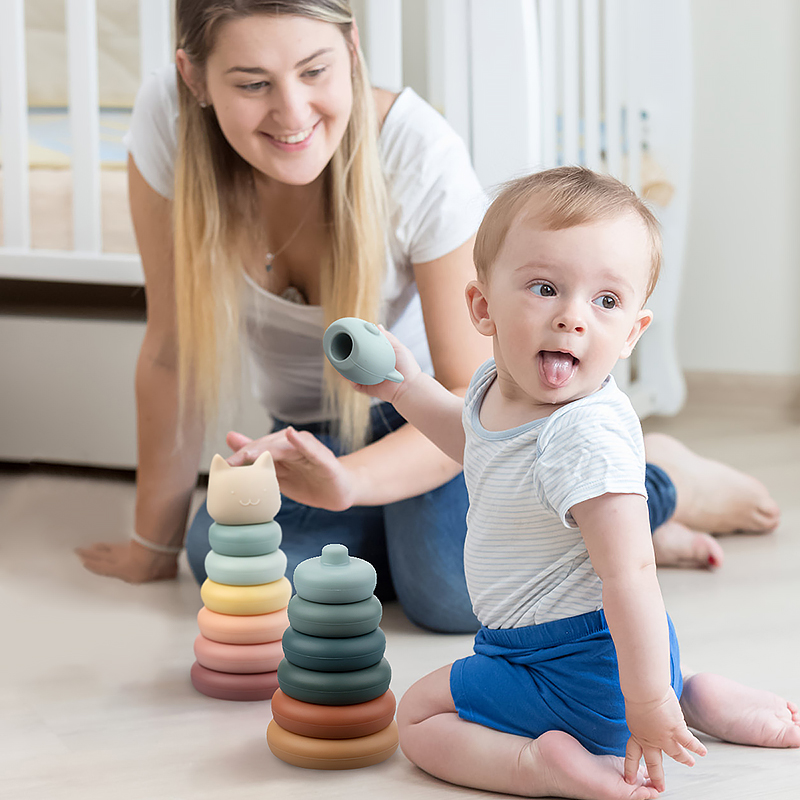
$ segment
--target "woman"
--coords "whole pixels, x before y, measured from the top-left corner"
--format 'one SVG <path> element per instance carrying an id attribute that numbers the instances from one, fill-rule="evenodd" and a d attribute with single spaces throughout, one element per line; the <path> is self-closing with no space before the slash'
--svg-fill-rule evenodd
<path id="1" fill-rule="evenodd" d="M 409 90 L 396 95 L 369 86 L 352 14 L 347 0 L 177 0 L 177 66 L 148 78 L 139 94 L 128 139 L 131 210 L 146 281 L 148 322 L 136 373 L 139 460 L 135 532 L 127 545 L 98 545 L 79 551 L 87 569 L 135 582 L 175 577 L 207 422 L 216 418 L 219 386 L 233 386 L 240 327 L 249 350 L 255 393 L 275 420 L 275 432 L 255 443 L 240 434 L 228 434 L 232 464 L 243 464 L 264 448 L 273 452 L 284 501 L 279 516 L 290 577 L 295 565 L 335 540 L 374 564 L 379 574 L 379 594 L 398 597 L 408 617 L 421 626 L 444 631 L 471 631 L 478 627 L 468 601 L 461 559 L 467 498 L 459 468 L 387 406 L 369 407 L 322 364 L 321 336 L 328 322 L 345 315 L 381 321 L 450 389 L 460 393 L 489 351 L 468 320 L 462 293 L 473 272 L 471 250 L 486 201 L 462 142 L 438 114 Z M 672 545 L 671 561 L 721 559 L 717 543 L 674 520 L 675 486 L 663 470 L 649 469 L 652 519 Z M 186 533 L 187 555 L 198 581 L 203 580 L 209 518 L 202 508 Z"/>

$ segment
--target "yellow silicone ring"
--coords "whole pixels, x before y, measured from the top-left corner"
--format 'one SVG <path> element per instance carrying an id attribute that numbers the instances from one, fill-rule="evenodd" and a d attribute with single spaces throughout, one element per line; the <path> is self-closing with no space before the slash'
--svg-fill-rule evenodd
<path id="1" fill-rule="evenodd" d="M 396 721 L 392 721 L 388 727 L 371 735 L 350 739 L 317 739 L 303 736 L 284 730 L 273 719 L 267 727 L 267 741 L 270 749 L 275 756 L 292 765 L 310 769 L 352 769 L 374 765 L 388 759 L 398 748 L 398 733 Z"/>
<path id="2" fill-rule="evenodd" d="M 216 613 L 246 616 L 271 613 L 287 606 L 292 590 L 290 581 L 284 577 L 271 583 L 248 586 L 235 586 L 219 583 L 206 579 L 201 588 L 201 597 L 205 606 Z"/>

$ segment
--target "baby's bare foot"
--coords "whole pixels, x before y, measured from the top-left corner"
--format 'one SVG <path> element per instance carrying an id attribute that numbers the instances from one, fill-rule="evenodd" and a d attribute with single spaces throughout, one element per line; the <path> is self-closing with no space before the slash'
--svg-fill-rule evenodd
<path id="1" fill-rule="evenodd" d="M 779 748 L 800 748 L 800 713 L 797 706 L 770 692 L 747 687 L 725 677 L 709 673 L 699 673 L 688 678 L 685 683 L 681 703 L 687 724 L 691 727 L 726 741 L 738 744 Z"/>
<path id="2" fill-rule="evenodd" d="M 531 767 L 537 776 L 546 775 L 547 793 L 552 796 L 585 800 L 652 800 L 660 794 L 650 783 L 644 770 L 640 768 L 635 784 L 626 783 L 623 776 L 624 759 L 612 756 L 599 756 L 589 753 L 578 741 L 568 734 L 560 731 L 549 731 L 531 742 L 529 753 L 533 761 Z"/>
<path id="3" fill-rule="evenodd" d="M 664 469 L 676 487 L 677 505 L 673 519 L 693 529 L 719 533 L 731 533 L 736 531 L 771 532 L 779 525 L 780 510 L 762 483 L 753 477 L 726 465 L 697 455 L 671 436 L 658 433 L 645 435 L 645 448 L 648 461 Z"/>
<path id="4" fill-rule="evenodd" d="M 724 558 L 722 547 L 714 538 L 707 534 L 692 530 L 673 519 L 656 528 L 652 538 L 657 566 L 661 567 L 714 568 L 722 565 Z"/>

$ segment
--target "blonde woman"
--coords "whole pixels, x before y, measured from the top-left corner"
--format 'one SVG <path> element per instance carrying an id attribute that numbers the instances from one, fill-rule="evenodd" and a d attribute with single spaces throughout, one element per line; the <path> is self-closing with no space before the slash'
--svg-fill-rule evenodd
<path id="1" fill-rule="evenodd" d="M 240 434 L 229 433 L 233 464 L 245 463 L 267 448 L 273 453 L 284 500 L 279 516 L 290 577 L 299 560 L 318 554 L 324 544 L 338 541 L 376 566 L 381 596 L 398 598 L 410 620 L 442 632 L 476 630 L 461 565 L 467 500 L 461 469 L 386 405 L 372 406 L 324 368 L 320 337 L 329 321 L 345 315 L 380 321 L 410 348 L 424 368 L 451 390 L 461 394 L 489 350 L 471 326 L 463 299 L 464 286 L 473 278 L 472 245 L 486 202 L 463 143 L 438 113 L 408 89 L 396 95 L 369 86 L 350 5 L 346 0 L 176 0 L 177 65 L 146 78 L 136 102 L 128 140 L 131 209 L 146 280 L 148 324 L 136 372 L 139 455 L 135 531 L 126 545 L 98 544 L 79 552 L 89 570 L 135 582 L 175 577 L 206 426 L 215 419 L 221 388 L 238 385 L 235 369 L 241 336 L 252 367 L 254 392 L 274 421 L 273 433 L 255 442 Z M 185 533 L 187 554 L 196 579 L 203 581 L 210 519 L 202 508 Z M 675 485 L 665 476 L 651 491 L 651 506 L 659 509 L 654 528 L 675 512 Z M 680 554 L 702 562 L 716 542 L 681 527 Z M 502 146 L 502 120 L 498 120 L 498 146 Z"/>

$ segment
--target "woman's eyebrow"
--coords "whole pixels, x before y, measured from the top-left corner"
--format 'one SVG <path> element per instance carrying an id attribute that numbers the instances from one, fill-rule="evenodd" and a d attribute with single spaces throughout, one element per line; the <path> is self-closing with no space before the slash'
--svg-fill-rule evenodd
<path id="1" fill-rule="evenodd" d="M 261 67 L 253 67 L 235 66 L 228 69 L 225 74 L 229 74 L 233 72 L 240 72 L 248 74 L 267 75 L 268 71 Z M 322 48 L 305 58 L 296 63 L 294 68 L 298 69 L 319 57 L 333 51 L 333 48 L 332 47 Z"/>

